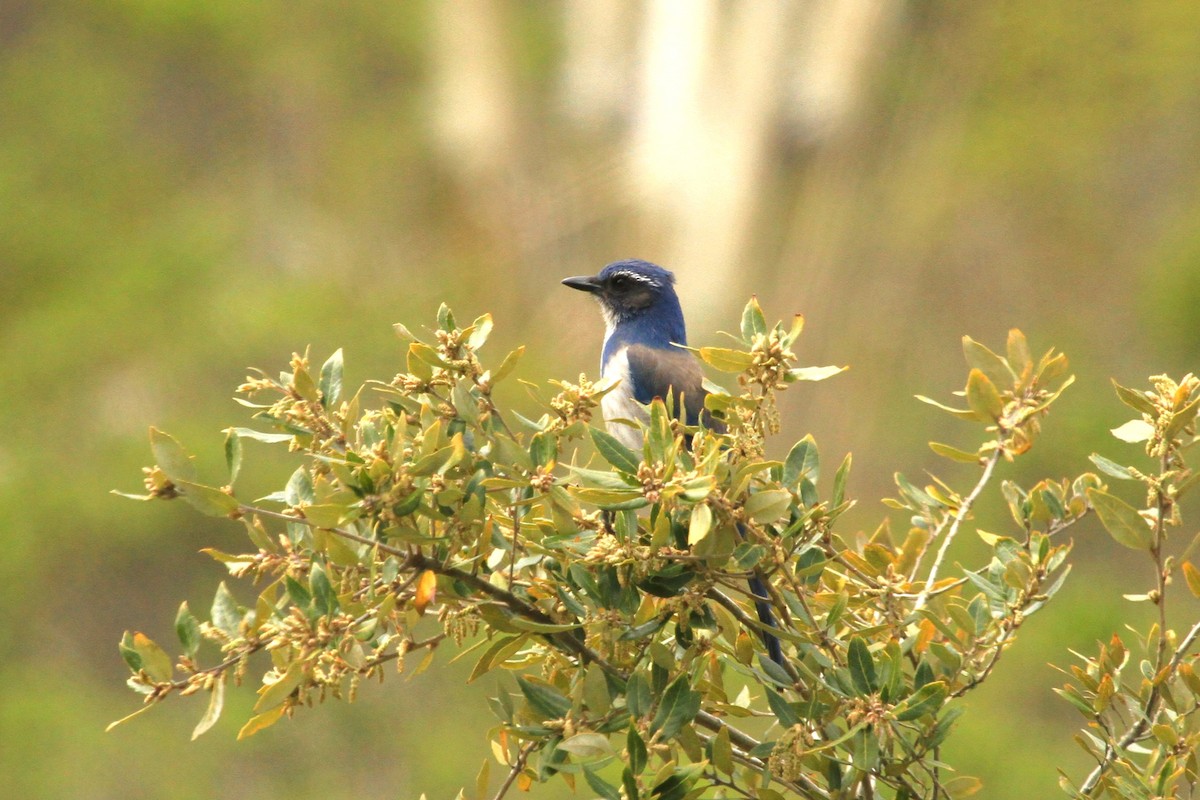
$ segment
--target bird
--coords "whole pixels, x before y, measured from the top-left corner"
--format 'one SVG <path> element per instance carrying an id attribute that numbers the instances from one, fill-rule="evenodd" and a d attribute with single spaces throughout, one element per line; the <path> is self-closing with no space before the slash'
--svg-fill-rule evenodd
<path id="1" fill-rule="evenodd" d="M 643 439 L 639 425 L 649 419 L 647 407 L 655 398 L 670 399 L 679 417 L 687 426 L 700 425 L 723 433 L 725 427 L 705 409 L 704 375 L 698 362 L 688 350 L 685 321 L 675 287 L 675 274 L 660 266 L 640 259 L 625 259 L 608 264 L 594 276 L 576 276 L 563 279 L 561 284 L 590 294 L 598 303 L 606 325 L 601 354 L 601 377 L 618 384 L 601 398 L 601 408 L 609 433 L 626 446 L 640 451 Z M 752 572 L 748 582 L 760 622 L 767 627 L 776 627 L 767 591 L 760 575 Z M 784 662 L 779 639 L 764 629 L 760 633 L 771 660 L 783 666 Z"/>

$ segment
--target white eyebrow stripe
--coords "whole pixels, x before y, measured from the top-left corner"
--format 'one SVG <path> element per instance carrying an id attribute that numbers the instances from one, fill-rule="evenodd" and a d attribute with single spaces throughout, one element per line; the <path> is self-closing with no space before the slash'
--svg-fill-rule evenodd
<path id="1" fill-rule="evenodd" d="M 614 273 L 612 277 L 615 278 L 620 276 L 635 280 L 642 283 L 657 286 L 661 285 L 656 280 L 648 276 L 633 272 L 623 270 Z"/>

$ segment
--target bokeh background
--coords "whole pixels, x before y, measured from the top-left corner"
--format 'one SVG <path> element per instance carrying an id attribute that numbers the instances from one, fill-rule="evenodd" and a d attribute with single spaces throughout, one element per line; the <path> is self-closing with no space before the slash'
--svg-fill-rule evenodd
<path id="1" fill-rule="evenodd" d="M 310 344 L 316 361 L 344 346 L 350 382 L 395 374 L 403 351 L 390 323 L 428 324 L 443 299 L 463 316 L 495 314 L 494 356 L 526 343 L 522 379 L 595 375 L 601 320 L 587 301 L 557 283 L 621 257 L 646 257 L 676 270 L 695 345 L 715 343 L 755 292 L 771 317 L 806 314 L 801 361 L 852 365 L 846 375 L 792 391 L 783 410 L 789 438 L 812 432 L 830 461 L 854 451 L 851 491 L 860 501 L 844 533 L 877 526 L 894 470 L 971 481 L 972 469 L 939 462 L 923 444 L 933 438 L 973 448 L 970 430 L 911 399 L 915 392 L 943 398 L 963 384 L 962 334 L 1001 347 L 1008 327 L 1022 327 L 1037 350 L 1065 349 L 1078 376 L 1030 457 L 1004 475 L 1025 480 L 1083 472 L 1094 449 L 1128 461 L 1139 454 L 1106 433 L 1125 419 L 1107 379 L 1140 386 L 1148 374 L 1196 369 L 1200 345 L 1200 5 L 1191 0 L 955 2 L 951 0 L 436 2 L 337 3 L 217 0 L 0 1 L 0 420 L 0 769 L 8 796 L 32 798 L 451 798 L 486 758 L 488 680 L 463 688 L 464 669 L 444 651 L 427 674 L 363 688 L 357 705 L 328 704 L 239 744 L 233 740 L 254 699 L 249 686 L 231 695 L 224 720 L 197 743 L 187 742 L 204 700 L 173 702 L 107 735 L 103 726 L 137 707 L 115 645 L 126 627 L 168 642 L 179 599 L 205 610 L 223 570 L 196 550 L 240 545 L 240 533 L 169 503 L 137 505 L 107 492 L 139 489 L 149 424 L 171 431 L 197 452 L 202 473 L 221 475 L 221 428 L 248 422 L 230 396 L 250 365 L 274 372 Z M 1057 767 L 1079 776 L 1087 768 L 1071 740 L 1079 718 L 1051 693 L 1057 664 L 1145 612 L 1118 597 L 1148 585 L 1150 571 L 1090 523 L 1076 527 L 1075 573 L 1055 604 L 1031 620 L 993 678 L 973 695 L 945 760 L 985 779 L 989 798 L 1055 797 Z M 245 466 L 266 491 L 285 473 L 258 448 Z M 995 502 L 980 509 L 980 527 L 1004 529 Z M 534 790 L 539 799 L 568 796 L 555 784 Z M 513 381 L 509 403 L 528 403 Z M 1177 605 L 1181 625 L 1199 611 Z"/>

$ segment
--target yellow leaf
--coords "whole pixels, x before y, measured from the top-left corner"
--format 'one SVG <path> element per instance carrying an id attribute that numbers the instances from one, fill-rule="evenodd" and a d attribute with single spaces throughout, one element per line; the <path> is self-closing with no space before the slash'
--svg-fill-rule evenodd
<path id="1" fill-rule="evenodd" d="M 1186 582 L 1190 591 L 1195 597 L 1200 597 L 1200 571 L 1189 561 L 1184 561 L 1182 567 Z"/>
<path id="2" fill-rule="evenodd" d="M 287 707 L 285 704 L 281 704 L 268 711 L 253 717 L 242 727 L 237 736 L 238 741 L 244 739 L 275 724 L 283 715 Z"/>
<path id="3" fill-rule="evenodd" d="M 414 599 L 414 606 L 419 614 L 423 615 L 427 607 L 435 600 L 436 594 L 436 584 L 437 578 L 435 573 L 430 570 L 425 570 L 419 578 Z"/>

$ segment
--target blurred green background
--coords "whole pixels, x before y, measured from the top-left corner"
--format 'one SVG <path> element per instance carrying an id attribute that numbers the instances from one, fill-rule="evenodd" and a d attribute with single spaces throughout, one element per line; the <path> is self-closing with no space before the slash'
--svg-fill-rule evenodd
<path id="1" fill-rule="evenodd" d="M 223 569 L 196 550 L 239 547 L 241 534 L 172 504 L 137 505 L 107 492 L 139 489 L 151 423 L 180 437 L 214 480 L 221 474 L 221 428 L 248 422 L 230 396 L 250 365 L 278 371 L 293 350 L 346 348 L 347 381 L 391 377 L 403 355 L 390 323 L 428 324 L 443 299 L 463 317 L 494 313 L 493 357 L 526 343 L 520 378 L 594 376 L 602 323 L 592 306 L 557 283 L 621 257 L 647 257 L 676 271 L 695 344 L 716 343 L 715 330 L 734 328 L 746 296 L 757 292 L 769 316 L 807 315 L 801 362 L 851 364 L 845 376 L 790 392 L 783 409 L 789 441 L 812 431 L 829 460 L 853 450 L 852 493 L 861 499 L 844 534 L 877 526 L 894 470 L 971 481 L 972 469 L 940 463 L 923 444 L 931 438 L 973 448 L 967 431 L 911 398 L 917 392 L 943 398 L 962 385 L 961 334 L 1001 347 L 1008 327 L 1022 327 L 1036 350 L 1065 349 L 1078 376 L 1031 455 L 1004 477 L 1079 474 L 1093 449 L 1130 461 L 1140 454 L 1106 434 L 1125 419 L 1107 379 L 1140 386 L 1147 374 L 1195 369 L 1200 340 L 1200 8 L 1193 0 L 1134 2 L 716 2 L 712 0 L 341 3 L 6 0 L 0 6 L 0 339 L 5 390 L 0 393 L 0 505 L 4 519 L 0 569 L 0 770 L 9 796 L 35 798 L 453 797 L 486 755 L 488 678 L 464 689 L 462 664 L 363 688 L 357 705 L 328 704 L 239 744 L 233 739 L 254 698 L 250 686 L 232 693 L 223 721 L 196 744 L 187 741 L 204 701 L 173 702 L 107 735 L 103 726 L 137 707 L 115 645 L 127 627 L 167 642 L 179 599 L 205 610 Z M 1057 664 L 1144 613 L 1118 596 L 1148 586 L 1149 570 L 1090 523 L 1076 528 L 1075 573 L 1055 604 L 1031 620 L 989 684 L 972 695 L 946 761 L 986 780 L 988 798 L 1055 797 L 1056 766 L 1079 776 L 1086 768 L 1071 739 L 1079 718 L 1050 692 Z M 251 449 L 245 468 L 266 492 L 283 468 Z M 980 527 L 1004 529 L 996 503 L 981 508 Z M 533 796 L 567 796 L 556 784 Z"/>

